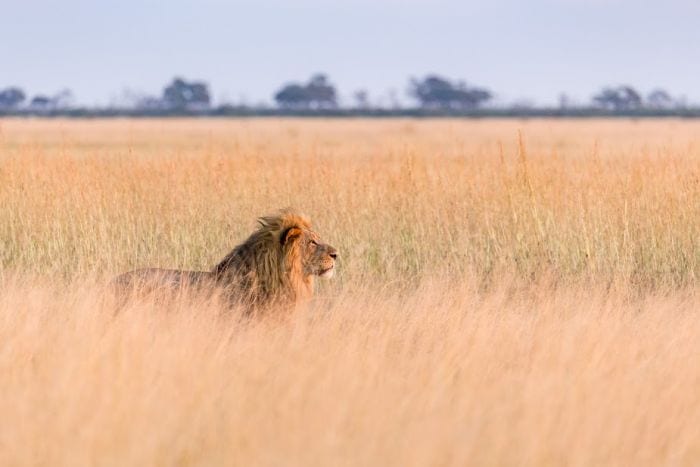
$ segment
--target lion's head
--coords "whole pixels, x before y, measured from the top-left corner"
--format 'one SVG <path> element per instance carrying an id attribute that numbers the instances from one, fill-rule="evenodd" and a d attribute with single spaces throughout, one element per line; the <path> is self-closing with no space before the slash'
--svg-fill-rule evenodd
<path id="1" fill-rule="evenodd" d="M 288 208 L 274 215 L 259 218 L 259 227 L 245 242 L 238 246 L 221 261 L 212 271 L 220 284 L 231 289 L 232 293 L 254 304 L 263 304 L 271 302 L 294 303 L 312 297 L 315 276 L 329 278 L 334 274 L 337 250 L 331 246 L 322 242 L 320 237 L 312 228 L 308 219 Z"/>

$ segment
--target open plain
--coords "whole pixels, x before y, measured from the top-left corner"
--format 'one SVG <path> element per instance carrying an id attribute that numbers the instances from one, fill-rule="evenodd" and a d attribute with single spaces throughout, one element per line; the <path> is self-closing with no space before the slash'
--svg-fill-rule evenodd
<path id="1" fill-rule="evenodd" d="M 397 465 L 698 465 L 700 456 L 700 122 L 693 120 L 209 119 L 115 120 L 0 119 L 0 465 Z M 287 320 L 249 320 L 223 310 L 214 301 L 134 302 L 117 314 L 104 295 L 104 283 L 119 272 L 143 266 L 209 269 L 251 231 L 257 217 L 290 205 L 309 215 L 317 231 L 341 252 L 335 279 L 320 283 L 313 303 Z"/>

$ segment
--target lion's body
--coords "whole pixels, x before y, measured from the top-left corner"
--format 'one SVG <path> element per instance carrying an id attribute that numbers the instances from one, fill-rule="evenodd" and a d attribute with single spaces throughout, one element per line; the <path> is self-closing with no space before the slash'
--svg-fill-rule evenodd
<path id="1" fill-rule="evenodd" d="M 117 277 L 113 280 L 113 284 L 118 287 L 124 289 L 133 289 L 138 288 L 145 289 L 158 288 L 175 290 L 185 288 L 194 288 L 213 283 L 213 273 L 206 271 L 189 271 L 155 268 L 145 268 L 128 272 Z"/>
<path id="2" fill-rule="evenodd" d="M 129 293 L 139 296 L 157 291 L 193 290 L 197 292 L 219 291 L 233 304 L 240 304 L 250 309 L 276 305 L 295 305 L 311 298 L 314 290 L 314 279 L 317 275 L 327 277 L 331 276 L 335 264 L 336 250 L 329 245 L 319 243 L 319 238 L 306 218 L 287 209 L 274 216 L 259 218 L 260 227 L 243 243 L 237 246 L 210 271 L 187 271 L 151 268 L 135 270 L 116 277 L 113 282 L 120 294 Z"/>

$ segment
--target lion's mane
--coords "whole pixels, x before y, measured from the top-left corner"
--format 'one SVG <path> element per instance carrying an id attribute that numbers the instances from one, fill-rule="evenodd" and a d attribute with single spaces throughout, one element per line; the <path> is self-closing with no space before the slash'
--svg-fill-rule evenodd
<path id="1" fill-rule="evenodd" d="M 304 275 L 302 267 L 302 251 L 299 239 L 302 233 L 311 230 L 311 224 L 307 218 L 291 210 L 284 210 L 276 215 L 258 218 L 259 228 L 250 235 L 246 241 L 236 247 L 217 264 L 211 272 L 217 284 L 222 285 L 229 293 L 237 296 L 245 302 L 254 305 L 277 303 L 294 303 L 310 298 L 314 289 L 314 276 Z"/>

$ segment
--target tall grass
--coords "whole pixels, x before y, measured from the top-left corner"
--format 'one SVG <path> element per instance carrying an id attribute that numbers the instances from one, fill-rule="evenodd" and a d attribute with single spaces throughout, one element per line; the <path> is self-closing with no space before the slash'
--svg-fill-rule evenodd
<path id="1" fill-rule="evenodd" d="M 682 285 L 696 280 L 700 264 L 700 159 L 696 122 L 609 122 L 395 121 L 378 123 L 365 121 L 303 122 L 292 120 L 233 121 L 3 121 L 0 157 L 0 232 L 3 270 L 78 276 L 97 272 L 106 274 L 141 265 L 166 265 L 190 268 L 208 268 L 251 230 L 255 216 L 292 204 L 311 215 L 320 231 L 344 253 L 343 281 L 402 281 L 438 272 L 457 275 L 469 272 L 488 279 L 497 271 L 515 272 L 523 277 L 553 272 L 561 277 L 632 282 L 647 285 Z"/>
<path id="2" fill-rule="evenodd" d="M 694 465 L 700 457 L 699 333 L 700 205 L 700 124 L 693 121 L 317 120 L 0 120 L 0 446 L 0 465 Z M 291 205 L 309 214 L 326 240 L 341 251 L 337 279 L 322 283 L 317 300 L 289 320 L 244 320 L 206 301 L 138 302 L 116 314 L 100 288 L 104 279 L 124 270 L 145 266 L 208 269 L 251 231 L 257 216 Z"/>
<path id="3" fill-rule="evenodd" d="M 411 293 L 344 290 L 330 302 L 321 301 L 287 321 L 241 321 L 205 304 L 181 305 L 167 309 L 152 303 L 135 304 L 116 315 L 96 305 L 101 299 L 92 287 L 78 287 L 68 293 L 61 287 L 19 283 L 5 289 L 0 299 L 1 381 L 0 465 L 399 465 L 695 465 L 700 455 L 700 368 L 697 364 L 700 297 L 695 293 L 652 295 L 631 301 L 623 292 L 612 294 L 580 288 L 556 289 L 545 283 L 523 289 L 503 281 L 484 295 L 475 283 L 449 287 L 439 281 L 427 281 Z"/>

